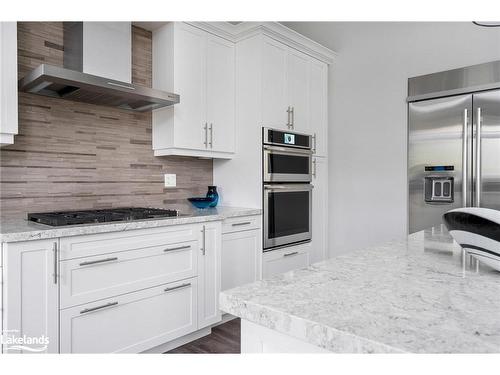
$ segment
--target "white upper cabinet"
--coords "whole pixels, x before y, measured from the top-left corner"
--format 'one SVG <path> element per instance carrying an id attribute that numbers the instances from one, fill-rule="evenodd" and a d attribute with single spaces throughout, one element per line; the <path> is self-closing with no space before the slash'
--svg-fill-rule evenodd
<path id="1" fill-rule="evenodd" d="M 306 55 L 296 50 L 290 48 L 289 51 L 287 64 L 288 102 L 290 106 L 290 128 L 297 132 L 309 133 L 311 125 L 309 121 L 309 66 L 312 59 Z"/>
<path id="2" fill-rule="evenodd" d="M 219 152 L 234 152 L 235 138 L 235 81 L 234 44 L 223 39 L 209 35 L 207 40 L 206 61 L 206 93 L 207 113 L 209 144 L 210 149 Z"/>
<path id="3" fill-rule="evenodd" d="M 287 129 L 289 122 L 289 107 L 287 93 L 287 63 L 288 47 L 270 38 L 264 37 L 262 45 L 262 122 L 263 126 L 277 128 Z"/>
<path id="4" fill-rule="evenodd" d="M 261 75 L 262 79 L 262 125 L 264 126 L 310 134 L 317 134 L 316 143 L 320 137 L 322 144 L 318 146 L 321 156 L 326 155 L 327 99 L 327 64 L 320 61 L 300 51 L 290 47 L 269 37 L 264 36 L 261 43 L 262 69 Z"/>
<path id="5" fill-rule="evenodd" d="M 234 152 L 235 124 L 234 92 L 235 86 L 234 44 L 219 37 L 187 24 L 175 22 L 167 24 L 153 33 L 153 88 L 180 94 L 180 103 L 170 107 L 153 111 L 153 148 L 155 156 L 174 155 L 221 158 L 231 158 Z"/>
<path id="6" fill-rule="evenodd" d="M 310 64 L 309 77 L 309 120 L 310 128 L 308 131 L 313 135 L 313 152 L 319 156 L 327 156 L 328 128 L 327 108 L 328 94 L 328 65 L 322 62 L 313 59 Z"/>
<path id="7" fill-rule="evenodd" d="M 0 22 L 0 146 L 8 145 L 14 143 L 14 137 L 18 132 L 18 104 L 17 81 L 17 26 L 16 22 Z"/>

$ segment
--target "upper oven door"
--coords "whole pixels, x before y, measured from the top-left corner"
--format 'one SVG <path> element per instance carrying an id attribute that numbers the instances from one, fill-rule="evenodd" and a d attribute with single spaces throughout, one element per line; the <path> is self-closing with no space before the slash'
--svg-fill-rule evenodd
<path id="1" fill-rule="evenodd" d="M 264 182 L 310 182 L 311 180 L 312 152 L 309 150 L 294 148 L 264 145 L 263 148 L 263 178 Z"/>

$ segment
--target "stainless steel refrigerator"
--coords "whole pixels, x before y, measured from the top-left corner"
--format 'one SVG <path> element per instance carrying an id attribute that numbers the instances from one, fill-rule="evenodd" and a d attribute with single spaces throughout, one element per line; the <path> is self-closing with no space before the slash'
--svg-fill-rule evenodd
<path id="1" fill-rule="evenodd" d="M 484 207 L 500 210 L 500 60 L 488 63 L 408 79 L 408 158 L 409 232 L 412 233 L 442 223 L 442 214 L 451 209 L 461 207 Z"/>

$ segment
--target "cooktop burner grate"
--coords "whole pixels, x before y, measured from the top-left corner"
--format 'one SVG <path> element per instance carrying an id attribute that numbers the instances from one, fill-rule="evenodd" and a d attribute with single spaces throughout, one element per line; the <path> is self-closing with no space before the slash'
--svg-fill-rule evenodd
<path id="1" fill-rule="evenodd" d="M 136 207 L 126 208 L 107 209 L 97 210 L 67 211 L 55 212 L 33 213 L 28 213 L 28 220 L 52 226 L 59 226 L 83 224 L 94 223 L 107 222 L 126 221 L 157 218 L 178 216 L 178 210 Z"/>

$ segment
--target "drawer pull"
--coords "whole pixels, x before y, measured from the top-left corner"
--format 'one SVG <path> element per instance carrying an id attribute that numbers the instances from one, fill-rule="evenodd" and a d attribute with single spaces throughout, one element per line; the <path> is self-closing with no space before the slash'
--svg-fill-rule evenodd
<path id="1" fill-rule="evenodd" d="M 85 310 L 80 311 L 80 314 L 84 314 L 90 312 L 91 312 L 105 308 L 113 306 L 118 305 L 118 302 L 110 302 L 112 303 L 107 303 L 107 304 L 91 308 L 83 309 Z"/>
<path id="2" fill-rule="evenodd" d="M 237 226 L 248 225 L 252 223 L 249 221 L 247 222 L 233 223 L 232 226 Z"/>
<path id="3" fill-rule="evenodd" d="M 183 288 L 191 286 L 191 283 L 185 283 L 187 284 L 182 284 L 177 286 L 164 289 L 165 292 L 167 292 Z"/>
<path id="4" fill-rule="evenodd" d="M 164 252 L 174 251 L 176 250 L 187 249 L 191 248 L 191 245 L 183 245 L 185 246 L 181 246 L 170 248 L 168 248 L 164 249 Z"/>
<path id="5" fill-rule="evenodd" d="M 111 257 L 113 258 L 100 259 L 102 260 L 89 261 L 83 262 L 78 265 L 83 266 L 89 265 L 102 263 L 106 262 L 115 261 L 119 259 L 116 257 Z"/>
<path id="6" fill-rule="evenodd" d="M 299 253 L 298 251 L 294 251 L 296 252 L 287 253 L 283 255 L 283 257 L 287 257 L 292 256 L 299 254 Z"/>

